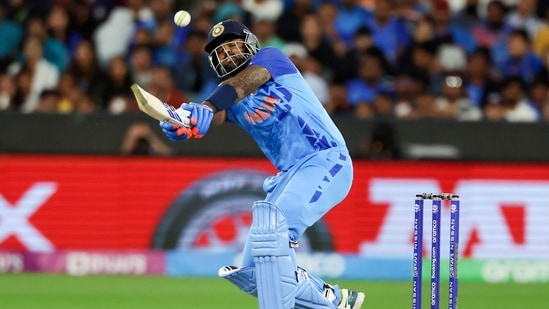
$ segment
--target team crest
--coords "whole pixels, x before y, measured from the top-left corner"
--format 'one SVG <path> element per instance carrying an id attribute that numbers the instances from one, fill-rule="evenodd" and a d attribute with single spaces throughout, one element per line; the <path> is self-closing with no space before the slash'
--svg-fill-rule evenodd
<path id="1" fill-rule="evenodd" d="M 212 30 L 212 36 L 215 37 L 219 36 L 220 35 L 224 32 L 224 27 L 222 23 L 218 23 L 217 26 L 216 24 Z"/>

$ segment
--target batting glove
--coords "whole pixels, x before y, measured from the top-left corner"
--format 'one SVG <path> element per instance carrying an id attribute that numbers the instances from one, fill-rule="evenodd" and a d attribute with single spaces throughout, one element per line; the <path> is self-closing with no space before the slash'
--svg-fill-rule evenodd
<path id="1" fill-rule="evenodd" d="M 160 126 L 163 132 L 170 140 L 175 141 L 179 141 L 186 140 L 192 137 L 192 135 L 191 128 L 187 127 L 180 127 L 171 123 L 167 122 L 160 122 Z"/>
<path id="2" fill-rule="evenodd" d="M 214 114 L 212 109 L 208 106 L 203 104 L 191 103 L 187 103 L 189 104 L 184 104 L 180 107 L 190 111 L 190 117 L 192 137 L 197 138 L 202 138 L 208 131 L 213 119 Z"/>

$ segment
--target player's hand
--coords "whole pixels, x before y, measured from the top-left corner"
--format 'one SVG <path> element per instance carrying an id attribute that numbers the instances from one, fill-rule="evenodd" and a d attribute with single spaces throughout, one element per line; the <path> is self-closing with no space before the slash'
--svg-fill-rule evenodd
<path id="1" fill-rule="evenodd" d="M 160 122 L 160 126 L 163 132 L 170 140 L 175 141 L 180 141 L 190 139 L 192 136 L 191 128 L 187 127 L 180 127 L 171 123 L 167 122 Z"/>
<path id="2" fill-rule="evenodd" d="M 203 104 L 193 103 L 192 102 L 187 104 L 185 102 L 180 108 L 190 111 L 190 117 L 192 137 L 197 138 L 202 138 L 208 131 L 213 119 L 214 114 L 212 109 L 208 106 Z"/>

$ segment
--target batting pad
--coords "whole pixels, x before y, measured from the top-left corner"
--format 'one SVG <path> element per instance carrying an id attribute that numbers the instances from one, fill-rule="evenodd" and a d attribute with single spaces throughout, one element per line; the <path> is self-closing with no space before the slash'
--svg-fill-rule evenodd
<path id="1" fill-rule="evenodd" d="M 296 272 L 296 277 L 298 282 L 296 288 L 296 292 L 295 309 L 337 309 L 337 307 L 324 293 L 319 291 L 318 286 L 313 280 L 320 280 L 309 276 L 305 270 L 299 267 Z M 333 295 L 334 297 L 330 299 L 335 299 L 335 295 Z M 322 285 L 326 286 L 322 281 Z"/>
<path id="2" fill-rule="evenodd" d="M 290 256 L 291 251 L 290 246 L 288 227 L 283 213 L 273 204 L 263 201 L 257 201 L 252 207 L 253 220 L 250 233 L 251 249 L 256 271 L 256 280 L 258 296 L 259 309 L 289 309 L 294 308 L 296 291 L 295 287 L 297 283 L 295 273 L 294 264 Z"/>
<path id="3" fill-rule="evenodd" d="M 238 268 L 233 266 L 224 266 L 219 269 L 218 274 L 221 277 L 226 279 L 235 285 L 241 290 L 247 294 L 257 297 L 257 292 L 256 279 L 255 268 L 251 267 Z"/>
<path id="4" fill-rule="evenodd" d="M 294 309 L 337 309 L 337 306 L 324 295 L 318 288 L 311 277 L 302 270 L 300 273 L 296 272 L 297 281 L 296 292 L 295 305 Z M 257 297 L 256 272 L 254 267 L 249 267 L 239 268 L 235 266 L 224 266 L 219 269 L 218 273 L 219 277 L 226 279 L 239 288 L 239 289 L 247 294 Z"/>
<path id="5" fill-rule="evenodd" d="M 317 289 L 309 279 L 298 282 L 297 288 L 295 304 L 295 308 L 304 309 L 337 309 L 337 306 L 329 300 L 321 293 Z"/>

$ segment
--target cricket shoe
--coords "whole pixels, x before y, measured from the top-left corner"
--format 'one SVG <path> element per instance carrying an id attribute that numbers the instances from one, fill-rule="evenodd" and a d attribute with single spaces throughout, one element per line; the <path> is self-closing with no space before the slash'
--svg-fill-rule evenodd
<path id="1" fill-rule="evenodd" d="M 341 300 L 339 305 L 338 306 L 339 309 L 360 309 L 363 303 L 365 298 L 365 294 L 361 292 L 358 292 L 347 289 L 341 289 Z"/>

